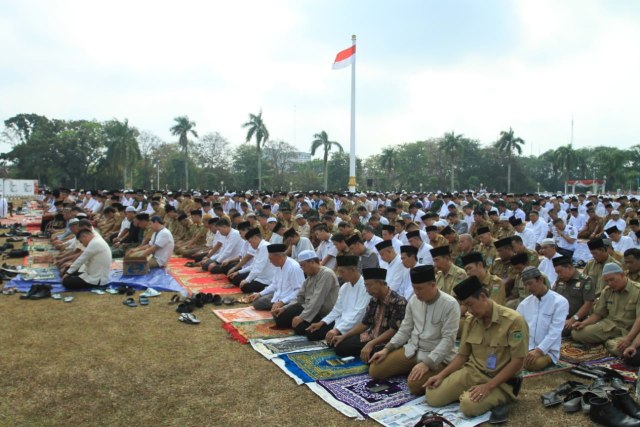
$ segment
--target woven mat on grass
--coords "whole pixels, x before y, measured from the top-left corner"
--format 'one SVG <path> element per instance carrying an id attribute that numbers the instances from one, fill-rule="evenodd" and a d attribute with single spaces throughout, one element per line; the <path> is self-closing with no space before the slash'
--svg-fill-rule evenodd
<path id="1" fill-rule="evenodd" d="M 247 344 L 251 338 L 271 338 L 289 336 L 293 335 L 294 333 L 293 329 L 280 329 L 276 327 L 275 322 L 271 319 L 263 319 L 265 320 L 260 320 L 244 322 L 237 322 L 223 323 L 222 327 L 230 334 L 231 338 L 243 344 Z"/>
<path id="2" fill-rule="evenodd" d="M 397 377 L 384 380 L 374 380 L 367 374 L 363 374 L 330 380 L 324 380 L 306 384 L 310 389 L 327 403 L 347 416 L 352 418 L 363 419 L 370 413 L 384 409 L 397 407 L 413 400 L 416 396 L 411 395 L 408 389 L 406 377 Z M 378 391 L 371 391 L 371 387 L 386 385 L 386 389 Z"/>
<path id="3" fill-rule="evenodd" d="M 314 351 L 286 354 L 270 359 L 299 384 L 312 382 L 322 380 L 334 379 L 361 374 L 368 372 L 368 365 L 365 364 L 358 358 L 348 361 L 344 361 L 337 355 L 333 349 L 326 349 Z"/>

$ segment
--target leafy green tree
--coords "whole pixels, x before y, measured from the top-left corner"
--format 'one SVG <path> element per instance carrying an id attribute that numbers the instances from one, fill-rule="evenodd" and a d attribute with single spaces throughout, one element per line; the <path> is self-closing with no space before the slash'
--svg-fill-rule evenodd
<path id="1" fill-rule="evenodd" d="M 137 139 L 139 132 L 136 128 L 130 126 L 127 118 L 122 122 L 116 119 L 114 119 L 105 123 L 104 128 L 105 141 L 107 149 L 106 154 L 106 164 L 109 169 L 115 171 L 121 171 L 123 175 L 123 188 L 127 188 L 127 179 L 129 167 L 133 167 L 141 158 L 141 154 Z"/>
<path id="2" fill-rule="evenodd" d="M 565 178 L 565 188 L 567 184 L 566 183 L 569 179 L 570 173 L 576 162 L 577 158 L 575 151 L 573 149 L 571 143 L 557 148 L 554 153 L 554 158 L 553 165 L 556 172 L 560 171 L 564 172 Z"/>
<path id="3" fill-rule="evenodd" d="M 258 170 L 258 190 L 262 190 L 262 144 L 266 142 L 269 138 L 269 132 L 262 117 L 262 109 L 258 115 L 249 113 L 249 121 L 245 122 L 241 127 L 248 129 L 245 142 L 249 142 L 254 136 L 256 141 Z"/>
<path id="4" fill-rule="evenodd" d="M 189 140 L 188 138 L 189 134 L 197 138 L 198 134 L 195 130 L 196 123 L 189 120 L 188 116 L 179 116 L 173 119 L 177 123 L 169 129 L 173 135 L 179 137 L 178 143 L 181 148 L 184 155 L 185 189 L 189 190 Z"/>
<path id="5" fill-rule="evenodd" d="M 496 143 L 496 145 L 500 152 L 506 153 L 507 159 L 507 192 L 511 192 L 511 173 L 513 152 L 517 152 L 519 156 L 522 152 L 522 146 L 525 142 L 521 137 L 515 137 L 513 129 L 510 126 L 509 131 L 500 131 L 500 137 Z"/>
<path id="6" fill-rule="evenodd" d="M 445 133 L 443 137 L 439 142 L 439 150 L 448 156 L 450 165 L 451 172 L 450 179 L 451 179 L 450 186 L 450 190 L 451 192 L 455 191 L 455 170 L 458 157 L 462 155 L 462 151 L 464 146 L 463 141 L 463 135 L 461 134 L 456 135 L 453 130 L 449 133 Z"/>
<path id="7" fill-rule="evenodd" d="M 323 148 L 323 159 L 324 171 L 323 175 L 324 181 L 324 190 L 327 191 L 328 179 L 328 164 L 329 152 L 334 145 L 338 149 L 340 153 L 344 152 L 343 147 L 338 142 L 334 141 L 330 141 L 326 131 L 323 130 L 319 133 L 314 134 L 314 139 L 311 146 L 311 156 L 315 155 L 316 151 L 321 147 Z"/>
<path id="8" fill-rule="evenodd" d="M 388 147 L 384 148 L 379 158 L 380 166 L 382 169 L 386 170 L 387 176 L 388 185 L 393 189 L 395 182 L 395 170 L 398 165 L 398 152 L 394 147 Z"/>

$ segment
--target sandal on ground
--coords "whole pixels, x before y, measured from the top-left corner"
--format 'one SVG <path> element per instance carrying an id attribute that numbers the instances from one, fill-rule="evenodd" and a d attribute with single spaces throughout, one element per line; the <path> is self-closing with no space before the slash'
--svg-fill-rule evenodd
<path id="1" fill-rule="evenodd" d="M 183 265 L 186 267 L 195 267 L 196 265 L 196 263 L 194 262 L 188 262 Z"/>
<path id="2" fill-rule="evenodd" d="M 445 418 L 438 414 L 430 411 L 422 415 L 419 421 L 413 427 L 421 427 L 446 426 L 455 427 L 455 425 L 451 422 Z"/>
<path id="3" fill-rule="evenodd" d="M 133 308 L 138 306 L 134 299 L 132 298 L 127 298 L 127 299 L 123 301 L 123 304 Z"/>
<path id="4" fill-rule="evenodd" d="M 222 300 L 222 302 L 226 305 L 234 305 L 236 303 L 236 299 L 232 297 L 227 297 Z"/>
<path id="5" fill-rule="evenodd" d="M 141 295 L 139 298 L 139 303 L 142 307 L 143 306 L 149 305 L 149 299 L 146 297 Z"/>
<path id="6" fill-rule="evenodd" d="M 62 300 L 62 295 L 57 293 L 51 295 L 51 298 L 55 300 Z"/>
<path id="7" fill-rule="evenodd" d="M 70 302 L 74 301 L 74 297 L 72 296 L 66 296 L 68 297 L 64 297 L 63 301 L 66 303 L 70 303 Z"/>
<path id="8" fill-rule="evenodd" d="M 113 295 L 117 295 L 119 293 L 118 289 L 111 287 L 110 287 L 106 289 L 105 292 L 110 294 Z"/>
<path id="9" fill-rule="evenodd" d="M 251 304 L 252 302 L 249 297 L 245 296 L 237 300 L 236 302 L 242 304 Z"/>
<path id="10" fill-rule="evenodd" d="M 193 300 L 188 298 L 181 303 L 180 303 L 176 309 L 177 313 L 190 313 L 195 309 L 196 305 L 194 301 Z"/>
<path id="11" fill-rule="evenodd" d="M 171 305 L 179 304 L 181 301 L 180 295 L 176 294 L 175 295 L 174 294 L 168 304 Z"/>
<path id="12" fill-rule="evenodd" d="M 177 319 L 180 321 L 187 324 L 197 325 L 201 323 L 201 321 L 200 320 L 196 318 L 196 316 L 190 313 L 184 313 Z"/>
<path id="13" fill-rule="evenodd" d="M 152 297 L 156 297 L 161 295 L 161 292 L 158 291 L 150 287 L 149 287 L 140 295 L 148 298 Z"/>
<path id="14" fill-rule="evenodd" d="M 569 381 L 562 384 L 555 389 L 542 395 L 541 396 L 541 401 L 545 407 L 549 407 L 557 405 L 562 403 L 562 397 L 568 393 L 573 389 L 579 386 L 585 386 L 584 384 L 577 382 L 573 381 Z"/>

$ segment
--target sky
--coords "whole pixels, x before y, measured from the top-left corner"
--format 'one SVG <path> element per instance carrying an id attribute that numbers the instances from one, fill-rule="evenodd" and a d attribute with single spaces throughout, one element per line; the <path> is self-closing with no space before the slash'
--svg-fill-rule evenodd
<path id="1" fill-rule="evenodd" d="M 617 0 L 512 0 L 388 1 L 376 0 L 162 1 L 113 0 L 109 2 L 37 0 L 0 0 L 0 120 L 22 113 L 34 113 L 60 119 L 128 119 L 132 125 L 173 143 L 169 129 L 177 116 L 188 115 L 200 134 L 218 131 L 234 145 L 244 142 L 246 131 L 240 126 L 261 109 L 272 139 L 280 139 L 308 152 L 315 133 L 323 131 L 349 151 L 351 69 L 331 70 L 335 54 L 351 45 L 351 34 L 357 35 L 356 76 L 356 154 L 362 158 L 379 153 L 386 146 L 439 137 L 450 130 L 489 145 L 509 126 L 525 141 L 524 155 L 536 155 L 570 142 L 573 116 L 575 148 L 603 145 L 624 148 L 640 143 L 640 24 L 640 2 Z"/>

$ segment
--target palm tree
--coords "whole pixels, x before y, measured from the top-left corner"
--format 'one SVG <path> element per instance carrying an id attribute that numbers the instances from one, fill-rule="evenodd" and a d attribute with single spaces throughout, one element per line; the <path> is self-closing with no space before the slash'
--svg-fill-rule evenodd
<path id="1" fill-rule="evenodd" d="M 184 156 L 185 184 L 185 189 L 189 190 L 189 181 L 188 168 L 189 156 L 188 147 L 189 143 L 188 136 L 190 132 L 196 138 L 199 136 L 195 130 L 196 123 L 189 120 L 188 116 L 181 116 L 174 118 L 176 123 L 170 130 L 173 136 L 179 136 L 179 144 L 183 152 Z"/>
<path id="2" fill-rule="evenodd" d="M 315 155 L 316 150 L 323 146 L 324 152 L 323 160 L 324 170 L 324 191 L 327 191 L 328 183 L 328 158 L 329 152 L 334 145 L 337 147 L 340 153 L 344 153 L 343 147 L 337 142 L 333 141 L 329 141 L 327 133 L 324 130 L 319 133 L 314 134 L 314 139 L 312 143 L 311 150 L 311 156 Z"/>
<path id="3" fill-rule="evenodd" d="M 258 155 L 258 190 L 261 190 L 262 184 L 262 175 L 261 177 L 262 169 L 261 161 L 262 153 L 262 143 L 266 142 L 269 138 L 269 132 L 266 127 L 262 118 L 262 112 L 261 109 L 259 115 L 249 114 L 249 121 L 243 124 L 242 127 L 248 129 L 245 142 L 249 142 L 254 137 L 255 137 Z"/>
<path id="4" fill-rule="evenodd" d="M 398 151 L 394 148 L 385 148 L 382 152 L 379 159 L 380 167 L 387 170 L 387 178 L 392 188 L 393 184 L 391 177 L 393 176 L 393 172 L 397 166 L 398 162 Z"/>
<path id="5" fill-rule="evenodd" d="M 526 142 L 520 137 L 515 137 L 513 129 L 510 126 L 509 131 L 500 131 L 500 137 L 496 143 L 497 148 L 502 152 L 507 154 L 508 165 L 507 188 L 507 192 L 510 192 L 511 178 L 511 165 L 513 152 L 516 150 L 519 156 L 522 152 L 522 147 L 520 146 Z"/>
<path id="6" fill-rule="evenodd" d="M 129 166 L 136 162 L 141 158 L 141 154 L 137 139 L 139 133 L 137 129 L 129 126 L 127 118 L 122 122 L 115 119 L 106 123 L 105 130 L 107 146 L 106 159 L 108 163 L 118 170 L 121 166 L 123 170 L 123 188 L 127 188 L 127 175 Z"/>
<path id="7" fill-rule="evenodd" d="M 569 179 L 569 172 L 573 167 L 577 160 L 576 152 L 573 149 L 571 144 L 559 147 L 555 150 L 554 155 L 553 167 L 556 172 L 560 170 L 564 171 L 565 177 L 565 193 L 567 190 L 567 182 Z"/>
<path id="8" fill-rule="evenodd" d="M 439 141 L 438 146 L 439 150 L 448 156 L 451 164 L 451 176 L 450 191 L 453 192 L 455 188 L 455 180 L 454 176 L 457 156 L 462 156 L 462 151 L 464 147 L 462 134 L 456 135 L 453 130 L 449 133 L 445 133 L 443 138 Z"/>

